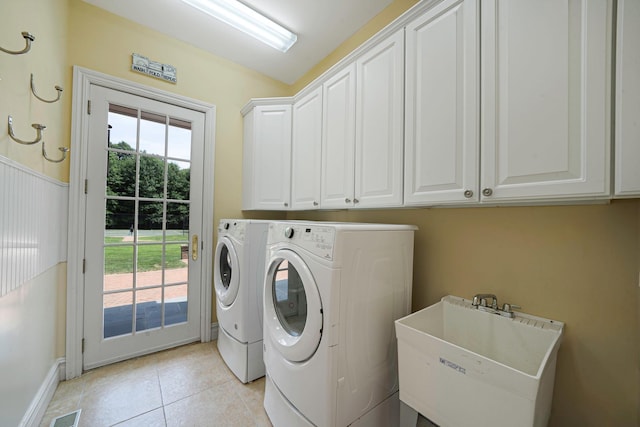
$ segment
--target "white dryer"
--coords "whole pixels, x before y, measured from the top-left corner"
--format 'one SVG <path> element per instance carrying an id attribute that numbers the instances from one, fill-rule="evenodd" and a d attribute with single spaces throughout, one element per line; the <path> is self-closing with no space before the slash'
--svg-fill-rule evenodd
<path id="1" fill-rule="evenodd" d="M 410 313 L 412 285 L 414 226 L 373 224 L 272 222 L 269 227 L 266 272 L 264 284 L 264 359 L 267 376 L 264 403 L 265 409 L 274 427 L 310 426 L 327 427 L 398 425 L 399 417 L 397 354 L 394 321 Z"/>
<path id="2" fill-rule="evenodd" d="M 244 384 L 265 375 L 262 346 L 263 342 L 263 291 L 266 243 L 269 221 L 234 219 L 224 219 L 219 222 L 217 243 L 214 262 L 214 284 L 216 296 L 216 307 L 218 323 L 218 333 L 217 346 L 222 357 L 229 368 Z"/>

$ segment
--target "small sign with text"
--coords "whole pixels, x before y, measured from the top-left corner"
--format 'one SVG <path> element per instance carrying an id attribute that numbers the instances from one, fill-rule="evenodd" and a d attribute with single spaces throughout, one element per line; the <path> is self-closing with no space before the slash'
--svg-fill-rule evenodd
<path id="1" fill-rule="evenodd" d="M 171 65 L 159 63 L 139 54 L 133 53 L 132 56 L 132 71 L 144 74 L 163 80 L 173 83 L 177 83 L 177 69 Z"/>

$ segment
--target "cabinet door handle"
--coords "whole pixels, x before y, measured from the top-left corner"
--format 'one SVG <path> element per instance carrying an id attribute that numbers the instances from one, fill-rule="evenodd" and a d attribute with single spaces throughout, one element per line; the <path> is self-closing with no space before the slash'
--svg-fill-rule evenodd
<path id="1" fill-rule="evenodd" d="M 359 200 L 358 199 L 354 199 L 354 204 L 360 203 L 359 202 Z"/>
<path id="2" fill-rule="evenodd" d="M 482 190 L 482 194 L 487 197 L 492 195 L 493 193 L 492 189 L 490 188 L 486 188 Z"/>
<path id="3" fill-rule="evenodd" d="M 349 203 L 347 204 L 351 203 L 351 199 L 347 198 L 345 198 L 345 203 Z"/>
<path id="4" fill-rule="evenodd" d="M 288 203 L 286 202 L 284 202 L 284 206 L 287 207 L 288 207 Z"/>
<path id="5" fill-rule="evenodd" d="M 313 202 L 313 206 L 318 206 L 318 202 L 314 201 Z"/>
<path id="6" fill-rule="evenodd" d="M 464 197 L 467 198 L 472 198 L 474 193 L 473 192 L 472 190 L 468 190 L 464 191 Z"/>

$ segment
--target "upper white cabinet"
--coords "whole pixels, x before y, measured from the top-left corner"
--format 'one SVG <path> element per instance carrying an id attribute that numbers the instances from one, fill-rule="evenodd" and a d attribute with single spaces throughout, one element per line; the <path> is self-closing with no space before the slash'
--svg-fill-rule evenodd
<path id="1" fill-rule="evenodd" d="M 476 0 L 455 0 L 443 2 L 406 26 L 406 66 L 404 199 L 405 205 L 460 204 L 478 201 L 479 175 L 478 81 L 479 71 L 478 42 L 478 25 L 479 13 Z"/>
<path id="2" fill-rule="evenodd" d="M 404 141 L 403 136 L 404 108 L 404 33 L 402 29 L 366 53 L 356 61 L 356 105 L 355 184 L 354 205 L 361 208 L 401 206 L 403 201 L 403 153 Z"/>
<path id="3" fill-rule="evenodd" d="M 353 63 L 326 81 L 323 86 L 323 113 L 321 203 L 321 208 L 364 208 L 398 206 L 402 205 L 404 55 L 404 31 L 400 30 L 366 52 Z"/>
<path id="4" fill-rule="evenodd" d="M 321 183 L 321 208 L 343 208 L 353 206 L 354 191 L 355 119 L 355 64 L 352 64 L 325 82 L 323 86 L 322 150 Z"/>
<path id="5" fill-rule="evenodd" d="M 606 0 L 483 0 L 481 8 L 481 131 L 481 201 L 555 199 L 608 196 L 610 191 L 610 125 L 611 49 L 612 35 L 611 2 Z"/>
<path id="6" fill-rule="evenodd" d="M 318 209 L 320 201 L 321 156 L 322 114 L 322 88 L 318 87 L 313 91 L 295 102 L 293 106 L 293 121 L 291 167 L 291 209 L 295 210 L 312 209 Z"/>
<path id="7" fill-rule="evenodd" d="M 252 106 L 244 115 L 243 175 L 243 210 L 285 210 L 289 208 L 290 201 L 292 108 L 290 104 L 283 104 L 284 100 L 279 99 L 280 105 L 269 104 L 267 100 L 263 105 Z"/>
<path id="8" fill-rule="evenodd" d="M 348 55 L 296 97 L 291 114 L 291 98 L 257 101 L 245 119 L 245 160 L 243 206 L 247 209 L 340 209 L 409 206 L 521 204 L 605 199 L 613 197 L 640 197 L 640 44 L 640 0 L 424 0 Z M 612 137 L 615 133 L 615 188 L 612 184 Z M 612 118 L 615 94 L 615 123 Z M 618 20 L 614 39 L 614 18 Z M 612 16 L 617 3 L 617 17 Z"/>
<path id="9" fill-rule="evenodd" d="M 617 8 L 616 69 L 616 109 L 615 132 L 615 196 L 640 196 L 640 0 L 618 0 Z"/>
<path id="10" fill-rule="evenodd" d="M 427 205 L 476 203 L 609 197 L 610 125 L 611 2 L 606 0 L 445 0 L 406 26 L 406 58 L 407 76 L 405 146 L 405 205 Z"/>

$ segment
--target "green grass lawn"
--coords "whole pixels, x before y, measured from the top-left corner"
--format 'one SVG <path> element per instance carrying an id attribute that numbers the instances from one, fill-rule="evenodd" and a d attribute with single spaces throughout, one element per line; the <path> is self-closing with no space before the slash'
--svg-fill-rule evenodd
<path id="1" fill-rule="evenodd" d="M 105 274 L 124 273 L 129 273 L 133 272 L 133 263 L 134 245 L 124 245 L 122 246 L 105 246 Z M 146 271 L 161 270 L 163 244 L 152 244 L 150 245 L 138 245 L 138 256 L 137 271 L 141 272 Z M 177 241 L 183 243 L 168 244 L 164 245 L 166 250 L 165 257 L 165 269 L 181 268 L 186 266 L 186 263 L 181 260 L 181 244 L 187 244 L 183 236 L 167 236 L 165 241 L 170 242 Z M 162 236 L 147 236 L 140 238 L 139 242 L 162 242 Z M 122 242 L 123 237 L 105 237 L 105 244 L 113 244 Z"/>

